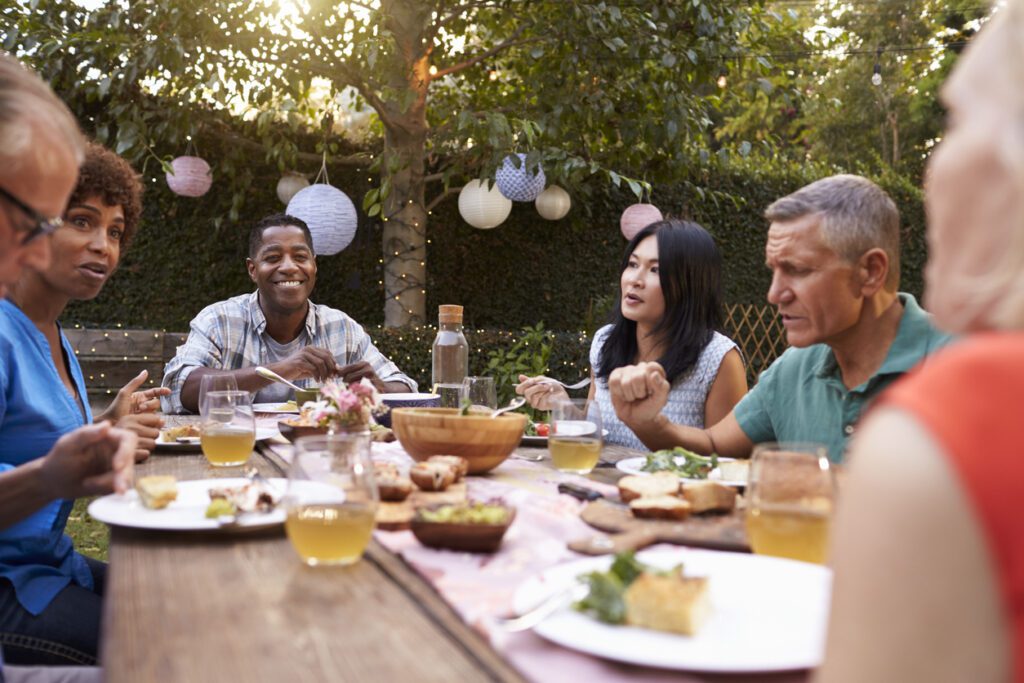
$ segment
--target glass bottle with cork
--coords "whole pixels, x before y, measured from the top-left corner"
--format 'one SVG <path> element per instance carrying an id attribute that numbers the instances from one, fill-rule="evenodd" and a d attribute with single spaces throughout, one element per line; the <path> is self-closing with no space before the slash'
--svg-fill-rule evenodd
<path id="1" fill-rule="evenodd" d="M 463 307 L 458 305 L 440 305 L 439 310 L 439 326 L 437 335 L 432 346 L 432 378 L 433 392 L 439 395 L 442 407 L 459 407 L 459 395 L 463 380 L 468 374 L 468 344 L 463 333 Z"/>

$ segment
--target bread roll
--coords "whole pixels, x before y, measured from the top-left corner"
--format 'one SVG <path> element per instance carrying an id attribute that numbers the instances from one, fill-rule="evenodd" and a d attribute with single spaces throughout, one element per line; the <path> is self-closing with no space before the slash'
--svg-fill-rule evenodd
<path id="1" fill-rule="evenodd" d="M 710 614 L 710 602 L 708 596 L 708 578 L 687 578 L 678 574 L 662 575 L 645 572 L 635 579 L 623 595 L 626 608 L 626 623 L 634 626 L 694 636 Z"/>
<path id="2" fill-rule="evenodd" d="M 467 459 L 459 456 L 449 455 L 436 455 L 428 458 L 427 463 L 438 463 L 447 465 L 451 467 L 455 470 L 456 477 L 455 481 L 459 481 L 468 474 L 469 464 Z"/>
<path id="3" fill-rule="evenodd" d="M 176 477 L 167 475 L 152 475 L 139 478 L 134 485 L 144 507 L 151 509 L 161 509 L 167 507 L 172 501 L 176 500 L 178 494 Z"/>
<path id="4" fill-rule="evenodd" d="M 411 494 L 413 487 L 412 480 L 403 477 L 377 476 L 377 484 L 381 501 L 398 502 L 404 501 Z"/>
<path id="5" fill-rule="evenodd" d="M 443 491 L 455 481 L 455 469 L 449 465 L 441 463 L 419 462 L 410 469 L 409 475 L 415 485 L 423 491 Z"/>
<path id="6" fill-rule="evenodd" d="M 644 498 L 677 495 L 680 488 L 680 481 L 676 474 L 667 472 L 660 472 L 650 475 L 632 475 L 621 478 L 618 483 L 620 498 L 624 503 L 628 503 L 638 498 Z"/>
<path id="7" fill-rule="evenodd" d="M 634 499 L 629 505 L 631 512 L 635 517 L 649 519 L 680 520 L 685 519 L 690 513 L 690 503 L 674 496 L 658 496 L 660 497 L 642 498 Z"/>
<path id="8" fill-rule="evenodd" d="M 683 486 L 682 494 L 684 499 L 690 503 L 692 513 L 697 514 L 713 511 L 725 512 L 733 510 L 736 506 L 737 492 L 734 488 L 711 481 L 687 483 Z"/>

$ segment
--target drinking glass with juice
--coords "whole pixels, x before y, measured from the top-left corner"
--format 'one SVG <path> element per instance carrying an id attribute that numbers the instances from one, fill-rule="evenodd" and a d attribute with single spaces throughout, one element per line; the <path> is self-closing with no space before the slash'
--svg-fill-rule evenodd
<path id="1" fill-rule="evenodd" d="M 752 548 L 755 553 L 782 557 L 822 564 L 826 563 L 829 541 L 829 531 L 835 495 L 832 475 L 827 457 L 827 449 L 823 444 L 805 443 L 769 443 L 756 446 L 753 453 L 747 495 L 746 527 Z"/>
<path id="2" fill-rule="evenodd" d="M 602 430 L 599 412 L 596 408 L 588 413 L 588 402 L 584 399 L 562 399 L 553 403 L 548 444 L 549 451 L 554 467 L 560 471 L 581 474 L 589 473 L 596 465 L 599 459 L 602 446 Z"/>
<path id="3" fill-rule="evenodd" d="M 209 391 L 204 396 L 200 408 L 202 420 L 200 434 L 200 444 L 204 454 L 211 465 L 219 467 L 236 466 L 246 464 L 253 450 L 255 442 L 255 422 L 251 398 L 248 392 L 233 390 L 226 391 Z"/>
<path id="4" fill-rule="evenodd" d="M 349 565 L 359 560 L 371 538 L 378 504 L 378 497 L 370 454 L 370 436 L 368 432 L 353 432 L 302 438 L 296 441 L 285 505 L 287 513 L 285 527 L 288 538 L 303 561 L 309 565 Z"/>

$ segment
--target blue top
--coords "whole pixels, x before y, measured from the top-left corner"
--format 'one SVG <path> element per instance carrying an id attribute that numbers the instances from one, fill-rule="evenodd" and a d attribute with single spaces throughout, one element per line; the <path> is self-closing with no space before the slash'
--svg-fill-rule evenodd
<path id="1" fill-rule="evenodd" d="M 70 369 L 71 377 L 83 402 L 83 408 L 63 385 L 51 358 L 50 347 L 45 337 L 21 311 L 9 301 L 0 302 L 0 471 L 7 470 L 45 455 L 62 435 L 92 422 L 82 372 L 74 352 L 61 331 L 60 338 Z M 85 588 L 93 590 L 93 580 L 85 560 L 74 551 L 71 539 L 63 532 L 74 501 L 58 500 L 46 505 L 31 515 L 0 531 L 0 575 L 14 586 L 19 603 L 32 614 L 39 615 L 60 591 L 72 581 Z"/>
<path id="2" fill-rule="evenodd" d="M 821 442 L 828 444 L 830 461 L 841 464 L 850 438 L 860 417 L 878 395 L 895 380 L 951 341 L 952 337 L 934 328 L 928 315 L 910 294 L 899 293 L 904 309 L 896 335 L 881 366 L 874 375 L 858 387 L 847 389 L 831 347 L 824 344 L 786 350 L 761 376 L 757 384 L 734 408 L 734 415 L 744 433 L 754 443 L 777 441 Z"/>

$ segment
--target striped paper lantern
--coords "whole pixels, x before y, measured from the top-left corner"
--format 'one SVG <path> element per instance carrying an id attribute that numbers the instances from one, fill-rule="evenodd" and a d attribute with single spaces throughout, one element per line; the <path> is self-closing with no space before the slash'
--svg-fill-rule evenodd
<path id="1" fill-rule="evenodd" d="M 166 180 L 170 189 L 177 195 L 189 197 L 200 197 L 207 193 L 212 184 L 212 176 L 209 164 L 204 159 L 194 156 L 182 156 L 174 159 L 171 164 L 173 171 L 166 174 Z"/>
<path id="2" fill-rule="evenodd" d="M 352 241 L 355 235 L 358 223 L 356 210 L 352 202 L 343 191 L 328 184 L 314 184 L 298 191 L 287 205 L 286 213 L 304 221 L 308 226 L 312 235 L 315 255 L 333 255 L 345 249 Z"/>
<path id="3" fill-rule="evenodd" d="M 559 220 L 565 216 L 569 211 L 571 207 L 571 199 L 568 193 L 562 188 L 556 185 L 552 185 L 546 189 L 536 198 L 535 203 L 538 212 L 543 219 L 554 221 Z"/>
<path id="4" fill-rule="evenodd" d="M 491 229 L 499 225 L 506 220 L 512 210 L 512 201 L 504 196 L 495 185 L 488 189 L 486 181 L 477 179 L 466 184 L 459 193 L 458 204 L 460 215 L 471 226 L 480 229 Z"/>
<path id="5" fill-rule="evenodd" d="M 504 196 L 513 201 L 526 202 L 534 201 L 543 191 L 546 184 L 546 178 L 543 170 L 539 164 L 528 170 L 526 163 L 526 154 L 519 152 L 519 168 L 515 166 L 512 156 L 505 157 L 502 165 L 496 172 L 496 183 L 498 188 Z"/>
<path id="6" fill-rule="evenodd" d="M 646 204 L 642 203 L 629 206 L 623 213 L 620 220 L 620 226 L 622 233 L 627 240 L 631 240 L 638 232 L 652 223 L 663 220 L 663 214 L 658 208 L 651 204 Z"/>

